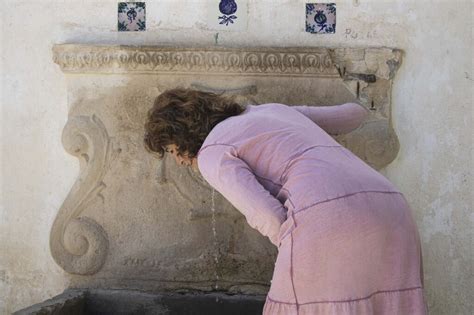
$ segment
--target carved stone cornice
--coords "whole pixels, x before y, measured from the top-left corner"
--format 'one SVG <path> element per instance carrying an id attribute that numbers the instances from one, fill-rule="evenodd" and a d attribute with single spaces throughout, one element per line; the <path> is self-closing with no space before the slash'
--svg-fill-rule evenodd
<path id="1" fill-rule="evenodd" d="M 333 77 L 339 76 L 327 48 L 224 48 L 220 47 L 210 48 L 184 48 L 168 47 L 100 46 L 63 44 L 54 46 L 53 51 L 54 62 L 61 66 L 62 72 L 71 73 L 172 73 L 194 74 L 198 73 L 236 75 L 275 75 Z"/>

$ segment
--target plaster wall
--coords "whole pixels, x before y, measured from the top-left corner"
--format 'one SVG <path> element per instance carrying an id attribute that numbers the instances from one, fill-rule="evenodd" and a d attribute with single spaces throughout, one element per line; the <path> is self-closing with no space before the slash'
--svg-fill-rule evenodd
<path id="1" fill-rule="evenodd" d="M 52 62 L 52 45 L 58 43 L 118 44 L 136 45 L 265 46 L 348 46 L 352 47 L 383 46 L 399 48 L 405 52 L 402 64 L 395 77 L 392 93 L 392 116 L 394 128 L 400 140 L 400 151 L 396 159 L 382 171 L 404 194 L 412 206 L 422 239 L 426 293 L 431 314 L 471 314 L 473 306 L 469 295 L 473 290 L 472 261 L 473 199 L 472 178 L 472 84 L 474 75 L 472 65 L 472 3 L 468 1 L 338 1 L 336 34 L 317 35 L 304 32 L 304 1 L 248 1 L 247 26 L 237 31 L 211 30 L 206 21 L 211 1 L 155 1 L 147 7 L 147 32 L 121 33 L 116 31 L 116 1 L 19 1 L 3 0 L 1 7 L 1 96 L 0 137 L 1 141 L 0 248 L 0 314 L 6 314 L 61 293 L 68 284 L 63 270 L 53 261 L 49 249 L 49 231 L 57 212 L 80 170 L 77 159 L 67 154 L 61 143 L 61 134 L 67 119 L 66 81 L 58 66 Z"/>

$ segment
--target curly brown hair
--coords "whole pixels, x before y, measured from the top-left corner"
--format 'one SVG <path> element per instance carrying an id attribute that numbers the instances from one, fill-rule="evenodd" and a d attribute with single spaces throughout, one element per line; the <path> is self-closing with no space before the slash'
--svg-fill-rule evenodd
<path id="1" fill-rule="evenodd" d="M 238 115 L 246 109 L 234 101 L 234 99 L 213 93 L 183 88 L 175 88 L 167 90 L 161 94 L 155 99 L 153 107 L 148 111 L 144 138 L 145 147 L 149 152 L 158 153 L 160 160 L 164 155 L 164 146 L 174 144 L 177 146 L 178 155 L 183 155 L 186 151 L 189 158 L 195 158 L 209 132 L 220 122 L 229 117 Z"/>

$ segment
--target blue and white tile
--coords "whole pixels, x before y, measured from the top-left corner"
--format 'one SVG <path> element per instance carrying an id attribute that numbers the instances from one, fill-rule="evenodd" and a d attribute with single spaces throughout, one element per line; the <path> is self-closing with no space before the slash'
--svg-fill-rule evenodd
<path id="1" fill-rule="evenodd" d="M 119 32 L 134 31 L 146 31 L 146 7 L 145 2 L 118 2 L 118 25 L 117 27 Z"/>
<path id="2" fill-rule="evenodd" d="M 331 34 L 336 32 L 336 3 L 305 3 L 306 15 L 306 32 L 320 34 Z"/>
<path id="3" fill-rule="evenodd" d="M 222 0 L 210 1 L 205 1 L 206 9 L 206 15 L 205 20 L 206 28 L 212 30 L 242 31 L 247 29 L 248 19 L 248 0 Z"/>

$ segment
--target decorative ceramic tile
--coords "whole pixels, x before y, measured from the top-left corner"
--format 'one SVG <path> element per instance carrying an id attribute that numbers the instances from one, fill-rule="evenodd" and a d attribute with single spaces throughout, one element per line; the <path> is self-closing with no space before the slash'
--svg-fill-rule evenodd
<path id="1" fill-rule="evenodd" d="M 226 26 L 230 23 L 234 24 L 234 22 L 237 18 L 236 14 L 237 10 L 237 5 L 236 1 L 232 0 L 221 0 L 219 4 L 219 10 L 221 14 L 223 15 L 218 17 L 219 23 L 220 24 L 225 24 Z"/>
<path id="2" fill-rule="evenodd" d="M 146 29 L 145 18 L 146 20 L 145 7 L 145 2 L 118 2 L 118 31 L 145 31 Z"/>
<path id="3" fill-rule="evenodd" d="M 214 1 L 206 1 L 207 9 L 207 25 L 209 29 L 222 30 L 242 30 L 246 29 L 247 25 L 247 8 L 248 0 L 222 0 L 218 1 L 212 0 Z"/>
<path id="4" fill-rule="evenodd" d="M 335 33 L 336 27 L 336 3 L 306 3 L 306 32 L 323 34 L 326 33 Z"/>

